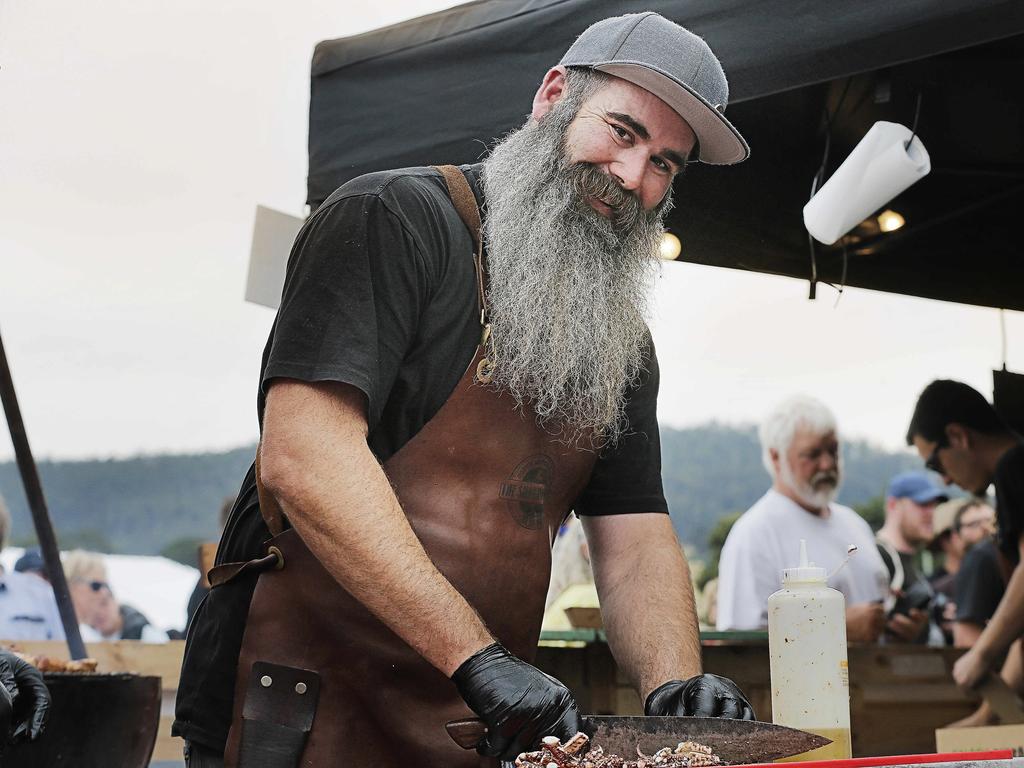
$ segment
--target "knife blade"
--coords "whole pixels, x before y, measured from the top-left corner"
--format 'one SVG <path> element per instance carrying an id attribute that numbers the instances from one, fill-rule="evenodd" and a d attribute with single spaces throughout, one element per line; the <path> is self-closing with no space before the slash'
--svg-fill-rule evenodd
<path id="1" fill-rule="evenodd" d="M 583 718 L 583 732 L 607 752 L 626 757 L 634 756 L 638 747 L 648 755 L 664 747 L 673 747 L 681 741 L 694 741 L 711 747 L 724 763 L 748 763 L 765 762 L 797 754 L 829 744 L 831 740 L 815 734 L 765 722 L 721 718 L 601 716 L 591 716 Z M 486 734 L 486 726 L 479 718 L 447 722 L 446 729 L 452 739 L 464 749 L 472 749 Z"/>
<path id="2" fill-rule="evenodd" d="M 692 741 L 708 746 L 725 763 L 769 762 L 778 758 L 791 756 L 827 745 L 831 740 L 812 733 L 764 722 L 722 718 L 694 717 L 670 717 L 588 716 L 584 718 L 583 730 L 595 744 L 600 744 L 605 750 L 623 756 L 635 756 L 637 747 L 646 754 L 651 754 L 664 747 L 673 747 L 681 741 Z"/>

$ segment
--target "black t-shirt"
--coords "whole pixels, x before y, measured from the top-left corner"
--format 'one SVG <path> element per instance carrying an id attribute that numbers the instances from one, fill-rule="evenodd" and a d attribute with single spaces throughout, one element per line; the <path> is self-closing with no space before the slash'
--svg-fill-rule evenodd
<path id="1" fill-rule="evenodd" d="M 998 528 L 997 540 L 998 548 L 1011 563 L 1016 564 L 1020 561 L 1019 542 L 1024 532 L 1024 443 L 1020 443 L 1012 448 L 1003 455 L 997 465 L 994 479 Z"/>
<path id="2" fill-rule="evenodd" d="M 955 578 L 956 621 L 970 622 L 984 627 L 990 620 L 1003 596 L 1005 586 L 998 560 L 999 556 L 994 541 L 987 539 L 971 547 L 965 555 L 960 569 Z"/>
<path id="3" fill-rule="evenodd" d="M 332 194 L 302 228 L 292 248 L 280 308 L 264 352 L 257 411 L 261 424 L 268 383 L 275 378 L 343 382 L 361 389 L 368 401 L 369 447 L 382 463 L 400 449 L 442 407 L 473 357 L 480 333 L 472 239 L 451 203 L 441 174 L 428 167 L 370 174 L 351 181 Z M 213 589 L 191 623 L 179 687 L 174 734 L 222 750 L 230 723 L 237 659 L 255 579 L 247 578 Z M 603 451 L 574 510 L 582 515 L 669 511 L 662 490 L 660 444 L 656 411 L 659 371 L 653 344 L 649 344 L 645 371 L 627 395 L 628 430 L 615 447 Z M 255 558 L 269 535 L 259 513 L 254 470 L 250 467 L 222 536 L 217 563 Z M 465 166 L 468 178 L 480 203 L 480 166 Z"/>

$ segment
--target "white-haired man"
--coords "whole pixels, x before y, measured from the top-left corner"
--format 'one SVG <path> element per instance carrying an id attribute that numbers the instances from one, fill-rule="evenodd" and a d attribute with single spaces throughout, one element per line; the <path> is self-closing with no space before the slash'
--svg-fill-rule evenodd
<path id="1" fill-rule="evenodd" d="M 782 569 L 798 564 L 799 541 L 805 538 L 810 559 L 830 572 L 829 584 L 843 593 L 847 604 L 847 636 L 850 641 L 874 642 L 885 628 L 883 602 L 888 592 L 888 577 L 869 526 L 854 510 L 834 502 L 840 485 L 842 468 L 835 416 L 824 404 L 810 397 L 798 396 L 786 400 L 772 411 L 759 428 L 763 463 L 773 479 L 772 487 L 734 525 L 723 548 L 719 566 L 718 629 L 757 629 L 767 626 L 767 598 L 781 587 Z M 859 549 L 846 566 L 840 569 L 851 544 Z"/>

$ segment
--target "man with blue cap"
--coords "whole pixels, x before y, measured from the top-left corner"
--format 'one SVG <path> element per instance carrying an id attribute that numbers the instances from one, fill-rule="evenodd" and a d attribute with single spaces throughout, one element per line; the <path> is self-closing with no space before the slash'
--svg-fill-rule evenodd
<path id="1" fill-rule="evenodd" d="M 948 493 L 929 472 L 917 470 L 897 474 L 890 482 L 885 499 L 885 524 L 877 533 L 878 548 L 889 573 L 891 594 L 885 606 L 890 617 L 888 624 L 888 632 L 902 640 L 923 643 L 928 641 L 930 632 L 928 609 L 934 597 L 930 584 L 915 564 L 916 555 L 933 539 L 933 517 L 936 505 L 949 499 Z"/>

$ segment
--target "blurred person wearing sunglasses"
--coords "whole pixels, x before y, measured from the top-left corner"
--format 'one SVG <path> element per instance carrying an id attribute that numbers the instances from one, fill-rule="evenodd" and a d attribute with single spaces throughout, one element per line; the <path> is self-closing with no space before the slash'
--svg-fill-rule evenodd
<path id="1" fill-rule="evenodd" d="M 907 435 L 907 442 L 916 448 L 928 468 L 941 474 L 947 483 L 954 483 L 977 496 L 983 496 L 991 484 L 995 486 L 998 527 L 996 542 L 1006 580 L 1006 591 L 994 614 L 969 651 L 956 662 L 953 671 L 954 680 L 964 688 L 973 688 L 994 672 L 1012 646 L 1024 633 L 1024 569 L 1019 567 L 1024 550 L 1024 440 L 1007 425 L 983 395 L 966 384 L 950 380 L 936 380 L 927 386 L 918 399 Z M 1021 659 L 1009 658 L 1004 669 L 1004 680 L 1009 670 L 1015 670 L 1007 682 L 1019 690 L 1024 689 Z M 1012 654 L 1020 656 L 1019 643 Z"/>
<path id="2" fill-rule="evenodd" d="M 955 596 L 956 610 L 953 628 L 954 646 L 960 648 L 970 648 L 976 643 L 983 630 L 996 611 L 1005 591 L 1005 586 L 999 560 L 999 555 L 994 539 L 996 530 L 994 509 L 985 501 L 980 499 L 968 499 L 959 510 L 953 524 L 964 544 L 965 553 L 961 567 L 955 579 Z"/>
<path id="3" fill-rule="evenodd" d="M 138 609 L 119 603 L 110 588 L 103 556 L 99 553 L 75 550 L 65 556 L 64 565 L 70 591 L 84 642 L 97 642 L 127 639 L 162 643 L 168 640 L 167 633 L 151 625 L 148 620 Z"/>
<path id="4" fill-rule="evenodd" d="M 48 583 L 32 575 L 0 567 L 0 640 L 64 640 L 64 633 L 52 588 Z M 11 516 L 0 496 L 0 552 L 4 549 L 11 536 Z"/>

